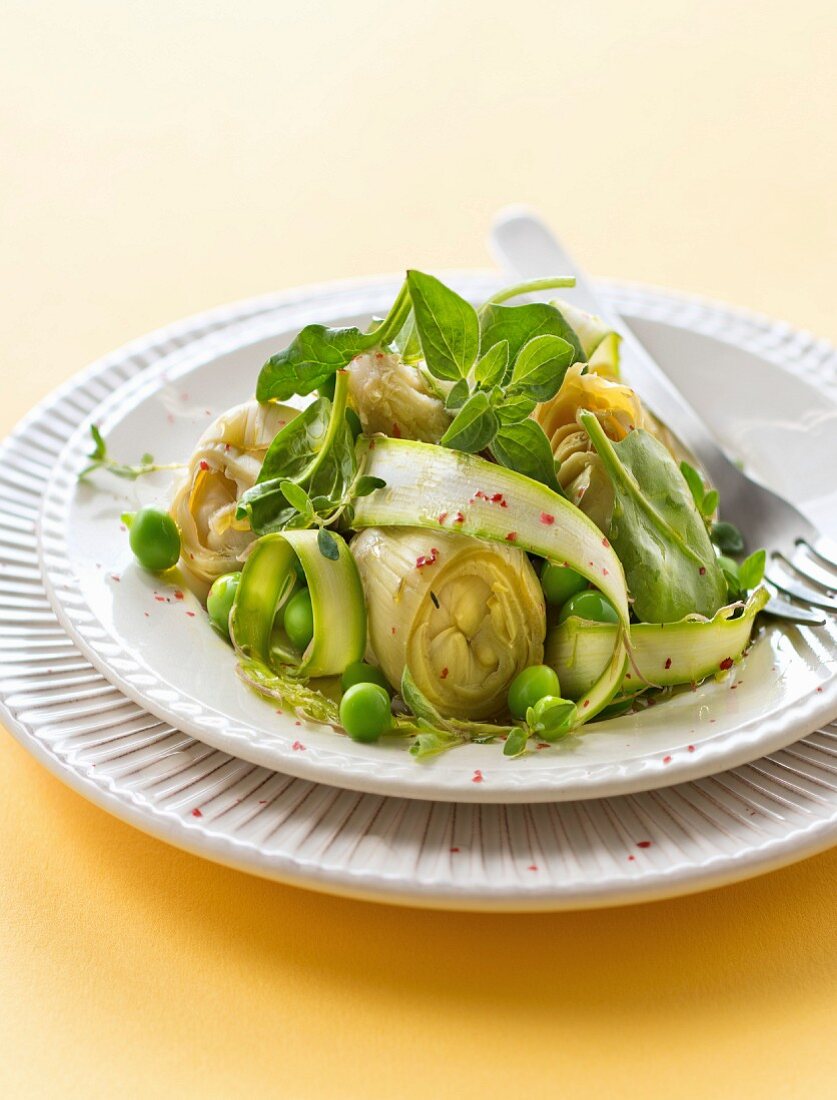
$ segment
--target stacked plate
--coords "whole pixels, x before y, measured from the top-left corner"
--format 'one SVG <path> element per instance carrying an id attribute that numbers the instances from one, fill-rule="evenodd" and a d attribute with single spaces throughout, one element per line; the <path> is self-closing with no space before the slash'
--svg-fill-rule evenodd
<path id="1" fill-rule="evenodd" d="M 237 680 L 231 650 L 206 627 L 193 594 L 143 573 L 132 564 L 119 514 L 168 495 L 168 473 L 132 482 L 101 475 L 93 487 L 78 484 L 93 422 L 101 427 L 114 454 L 129 461 L 150 450 L 161 463 L 181 460 L 216 413 L 250 396 L 259 364 L 306 322 L 363 322 L 391 303 L 398 281 L 380 279 L 307 289 L 225 307 L 156 332 L 93 365 L 36 408 L 4 443 L 0 467 L 0 703 L 7 726 L 33 755 L 84 796 L 148 832 L 208 858 L 276 880 L 372 899 L 445 908 L 525 910 L 610 905 L 692 891 L 753 875 L 823 849 L 837 837 L 837 725 L 837 615 L 821 627 L 765 625 L 746 660 L 728 677 L 634 715 L 591 727 L 583 736 L 509 761 L 493 746 L 466 746 L 421 765 L 398 747 L 367 746 L 278 713 Z M 755 473 L 800 506 L 823 531 L 837 538 L 837 355 L 828 345 L 782 325 L 691 299 L 611 283 L 603 290 L 719 436 Z M 497 275 L 459 272 L 448 279 L 474 301 L 498 289 Z"/>

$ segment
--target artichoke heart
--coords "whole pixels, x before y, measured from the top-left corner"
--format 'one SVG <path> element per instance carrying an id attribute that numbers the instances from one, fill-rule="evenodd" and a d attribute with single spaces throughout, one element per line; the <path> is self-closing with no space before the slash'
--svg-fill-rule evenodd
<path id="1" fill-rule="evenodd" d="M 614 498 L 611 482 L 587 434 L 577 421 L 578 412 L 585 409 L 594 413 L 610 439 L 619 442 L 633 429 L 644 425 L 644 412 L 638 397 L 630 387 L 593 373 L 582 373 L 584 365 L 579 363 L 570 367 L 557 394 L 536 408 L 534 417 L 544 429 L 560 466 L 557 476 L 562 488 L 568 497 L 605 532 L 609 527 Z"/>
<path id="2" fill-rule="evenodd" d="M 236 505 L 243 492 L 255 484 L 266 452 L 274 437 L 298 413 L 293 407 L 272 403 L 263 404 L 252 400 L 227 411 L 217 418 L 202 435 L 189 462 L 186 475 L 176 488 L 170 511 L 181 532 L 183 561 L 193 573 L 207 581 L 238 568 L 241 556 L 255 537 L 247 524 L 235 520 Z"/>
<path id="3" fill-rule="evenodd" d="M 441 401 L 430 393 L 418 369 L 406 363 L 396 354 L 377 350 L 355 358 L 348 368 L 349 380 L 349 400 L 358 412 L 364 432 L 370 434 L 381 433 L 396 437 L 434 443 L 440 440 L 451 421 Z"/>
<path id="4" fill-rule="evenodd" d="M 509 684 L 524 667 L 542 662 L 545 631 L 545 608 L 542 591 L 528 557 L 521 550 L 457 534 L 408 528 L 370 528 L 358 534 L 351 546 L 361 576 L 367 604 L 369 649 L 394 687 L 398 688 L 406 665 L 419 689 L 445 717 L 480 719 L 503 713 Z"/>

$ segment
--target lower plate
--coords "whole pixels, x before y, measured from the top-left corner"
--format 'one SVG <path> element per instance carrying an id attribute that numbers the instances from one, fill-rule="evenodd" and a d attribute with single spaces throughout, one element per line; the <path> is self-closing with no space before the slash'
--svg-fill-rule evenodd
<path id="1" fill-rule="evenodd" d="M 756 874 L 828 847 L 837 835 L 837 727 L 828 727 L 767 758 L 718 775 L 658 791 L 605 799 L 537 805 L 468 805 L 399 799 L 347 791 L 283 775 L 222 753 L 151 717 L 106 681 L 74 647 L 52 613 L 38 573 L 35 522 L 51 464 L 75 429 L 110 392 L 161 354 L 206 333 L 257 315 L 291 308 L 301 300 L 299 294 L 250 302 L 182 322 L 133 344 L 115 376 L 111 359 L 102 361 L 58 391 L 22 422 L 0 451 L 0 707 L 12 732 L 33 755 L 85 797 L 150 833 L 193 852 L 266 877 L 328 891 L 379 900 L 436 907 L 509 910 L 576 908 L 646 900 L 705 888 Z M 610 287 L 615 304 L 640 330 L 647 321 L 694 329 L 698 321 L 767 354 L 772 345 L 788 369 L 834 386 L 834 354 L 827 346 L 760 319 L 650 291 Z"/>

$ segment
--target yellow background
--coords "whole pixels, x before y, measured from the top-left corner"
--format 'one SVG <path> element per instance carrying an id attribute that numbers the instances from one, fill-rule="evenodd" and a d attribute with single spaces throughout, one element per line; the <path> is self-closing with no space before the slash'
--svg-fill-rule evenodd
<path id="1" fill-rule="evenodd" d="M 416 266 L 481 265 L 488 217 L 503 202 L 539 205 L 593 271 L 693 291 L 755 308 L 835 338 L 834 3 L 705 0 L 394 3 L 390 0 L 222 3 L 215 0 L 6 1 L 0 10 L 0 341 L 3 431 L 42 395 L 97 355 L 159 324 L 223 301 L 305 282 Z M 111 819 L 63 787 L 4 735 L 0 739 L 0 1094 L 4 1097 L 280 1096 L 284 1097 L 798 1097 L 833 1095 L 835 1074 L 835 853 L 704 896 L 606 912 L 520 917 L 427 913 L 342 901 L 258 881 L 180 853 Z"/>

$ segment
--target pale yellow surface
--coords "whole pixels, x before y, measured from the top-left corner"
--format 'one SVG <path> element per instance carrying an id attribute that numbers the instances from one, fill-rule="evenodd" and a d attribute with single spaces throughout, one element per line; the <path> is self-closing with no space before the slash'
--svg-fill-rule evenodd
<path id="1" fill-rule="evenodd" d="M 415 266 L 480 265 L 491 211 L 510 200 L 538 204 L 594 271 L 698 292 L 771 313 L 835 338 L 835 20 L 833 3 L 682 2 L 394 3 L 381 0 L 228 3 L 167 0 L 8 1 L 0 6 L 0 351 L 3 431 L 45 393 L 97 355 L 161 323 L 226 300 L 309 281 Z M 522 917 L 447 915 L 345 902 L 259 881 L 180 853 L 112 819 L 66 789 L 3 733 L 0 737 L 0 1096 L 5 1097 L 530 1097 L 802 1097 L 835 1095 L 835 852 L 752 882 L 688 899 L 599 913 Z"/>

